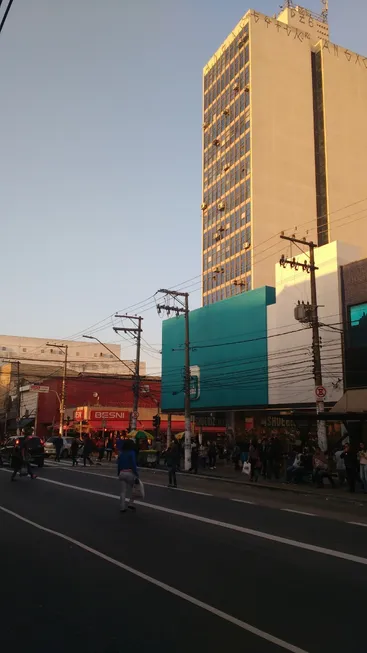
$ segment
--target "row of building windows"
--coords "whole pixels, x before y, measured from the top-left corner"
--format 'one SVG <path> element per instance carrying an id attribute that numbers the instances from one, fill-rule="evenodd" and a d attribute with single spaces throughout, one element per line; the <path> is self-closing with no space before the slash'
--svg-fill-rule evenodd
<path id="1" fill-rule="evenodd" d="M 249 90 L 250 76 L 250 67 L 246 66 L 236 81 L 236 83 L 228 87 L 215 104 L 209 109 L 205 110 L 204 117 L 204 128 L 208 125 L 214 126 L 216 124 L 220 123 L 225 126 L 228 125 L 228 119 L 235 119 L 243 109 L 246 103 L 246 97 L 245 97 Z M 215 135 L 213 132 L 213 136 L 218 135 L 218 127 Z M 227 121 L 222 120 L 227 117 Z"/>
<path id="2" fill-rule="evenodd" d="M 203 220 L 203 228 L 204 232 L 213 225 L 217 231 L 222 225 L 227 231 L 229 223 L 229 227 L 230 233 L 233 233 L 238 228 L 246 224 L 251 221 L 251 201 L 247 201 L 244 205 L 231 212 L 229 215 L 227 214 L 219 219 L 217 207 L 214 206 L 204 213 Z"/>
<path id="3" fill-rule="evenodd" d="M 203 304 L 204 306 L 242 293 L 251 290 L 251 275 L 246 276 L 246 286 L 229 284 L 229 285 L 218 289 L 208 293 L 208 294 L 203 296 Z"/>
<path id="4" fill-rule="evenodd" d="M 243 92 L 249 83 L 249 66 L 247 66 L 241 70 L 226 84 L 219 86 L 219 81 L 216 87 L 215 87 L 204 96 L 204 119 L 207 111 L 211 108 L 212 112 L 218 113 L 219 102 L 223 108 L 229 105 L 232 100 L 237 97 L 238 93 Z"/>
<path id="5" fill-rule="evenodd" d="M 227 151 L 223 152 L 222 148 L 218 149 L 215 157 L 212 157 L 209 161 L 208 152 L 204 153 L 204 185 L 207 181 L 211 181 L 211 178 L 215 179 L 221 175 L 225 166 L 229 165 L 230 166 L 238 161 L 241 157 L 245 155 L 245 141 L 241 139 L 236 141 Z M 250 128 L 250 123 L 249 116 L 245 114 L 245 124 L 247 130 L 247 124 Z"/>
<path id="6" fill-rule="evenodd" d="M 251 227 L 246 227 L 246 228 L 226 240 L 221 241 L 218 245 L 206 250 L 203 255 L 203 268 L 204 272 L 223 263 L 228 259 L 233 256 L 241 253 L 241 256 L 247 257 L 248 262 L 250 262 L 250 251 L 243 252 L 244 248 L 250 247 L 251 241 Z M 233 278 L 237 275 L 233 275 L 229 278 Z"/>
<path id="7" fill-rule="evenodd" d="M 251 202 L 248 202 L 247 204 L 233 212 L 230 216 L 226 216 L 226 218 L 216 222 L 208 231 L 204 232 L 203 239 L 203 249 L 204 251 L 218 242 L 218 234 L 220 234 L 222 240 L 249 224 L 251 219 Z"/>
<path id="8" fill-rule="evenodd" d="M 250 69 L 248 65 L 244 70 L 244 71 L 240 73 L 237 84 L 229 85 L 217 99 L 213 103 L 210 107 L 205 109 L 203 119 L 205 125 L 210 125 L 222 115 L 222 113 L 228 109 L 236 114 L 239 113 L 240 108 L 241 98 L 249 90 L 250 76 Z M 238 99 L 239 104 L 236 103 Z"/>
<path id="9" fill-rule="evenodd" d="M 218 199 L 223 198 L 226 193 L 240 182 L 244 180 L 250 173 L 250 158 L 249 156 L 240 161 L 218 180 L 211 185 L 207 190 L 204 190 L 204 203 L 210 204 Z M 211 197 L 211 202 L 209 201 Z"/>
<path id="10" fill-rule="evenodd" d="M 228 47 L 222 53 L 204 76 L 204 93 L 208 90 L 212 84 L 216 83 L 218 79 L 220 79 L 225 69 L 236 60 L 240 54 L 243 58 L 246 56 L 245 51 L 248 47 L 249 29 L 247 23 Z"/>
<path id="11" fill-rule="evenodd" d="M 217 210 L 219 211 L 222 206 L 224 211 L 228 212 L 237 207 L 251 197 L 251 179 L 247 178 L 244 182 L 240 184 L 233 190 L 228 193 L 225 188 L 222 190 L 222 179 L 214 185 L 214 186 L 204 193 L 204 202 L 209 206 L 214 203 L 217 203 Z"/>
<path id="12" fill-rule="evenodd" d="M 227 262 L 220 266 L 218 266 L 213 270 L 203 275 L 203 292 L 206 292 L 223 284 L 243 276 L 244 275 L 251 271 L 251 255 L 249 251 Z"/>
<path id="13" fill-rule="evenodd" d="M 242 112 L 243 116 L 239 115 L 233 123 L 228 116 L 224 116 L 219 120 L 209 129 L 204 134 L 204 150 L 210 147 L 218 147 L 218 144 L 222 146 L 229 141 L 229 142 L 233 143 L 239 135 L 244 133 L 246 129 L 250 128 L 249 118 L 245 118 L 243 108 Z M 246 93 L 244 97 L 247 101 L 243 103 L 247 108 L 249 105 L 249 93 Z M 221 142 L 217 143 L 217 138 Z"/>
<path id="14" fill-rule="evenodd" d="M 235 162 L 250 151 L 250 132 L 248 132 L 239 139 L 237 143 L 224 141 L 221 145 L 221 147 L 215 148 L 209 148 L 204 154 L 203 160 L 204 174 L 211 163 L 217 164 L 225 158 L 228 163 Z M 224 154 L 221 149 L 229 145 L 232 145 L 231 149 Z"/>
<path id="15" fill-rule="evenodd" d="M 41 349 L 40 352 L 42 354 L 46 353 L 53 354 L 64 355 L 64 351 L 61 349 L 56 349 L 50 348 L 47 352 L 45 349 Z M 113 358 L 115 357 L 111 354 L 106 354 L 102 352 L 98 353 L 94 353 L 94 357 Z M 7 348 L 6 346 L 2 346 L 1 349 L 3 351 L 13 351 L 12 348 Z M 26 353 L 28 348 L 24 347 L 22 349 L 22 353 Z M 80 352 L 78 351 L 74 353 L 76 356 L 80 356 Z M 35 351 L 33 347 L 30 349 L 30 353 Z"/>

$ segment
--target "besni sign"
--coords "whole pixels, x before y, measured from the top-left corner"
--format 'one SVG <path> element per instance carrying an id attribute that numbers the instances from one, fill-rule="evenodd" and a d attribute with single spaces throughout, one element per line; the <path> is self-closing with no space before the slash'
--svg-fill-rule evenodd
<path id="1" fill-rule="evenodd" d="M 125 419 L 125 411 L 110 410 L 112 411 L 90 410 L 90 420 L 101 420 L 116 421 Z"/>

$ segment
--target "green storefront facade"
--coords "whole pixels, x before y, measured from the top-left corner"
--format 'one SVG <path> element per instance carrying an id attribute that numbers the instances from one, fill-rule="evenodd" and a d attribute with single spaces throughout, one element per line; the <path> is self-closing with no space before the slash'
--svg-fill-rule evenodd
<path id="1" fill-rule="evenodd" d="M 189 318 L 190 334 L 191 402 L 192 412 L 234 410 L 249 407 L 266 407 L 268 401 L 267 307 L 275 302 L 275 288 L 263 287 L 192 311 Z M 162 330 L 162 412 L 182 412 L 184 407 L 184 316 L 164 320 Z"/>

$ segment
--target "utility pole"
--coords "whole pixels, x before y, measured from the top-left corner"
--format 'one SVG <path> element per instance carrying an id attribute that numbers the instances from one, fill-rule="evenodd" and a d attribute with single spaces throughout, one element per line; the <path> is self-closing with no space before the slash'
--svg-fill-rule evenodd
<path id="1" fill-rule="evenodd" d="M 296 307 L 295 316 L 300 322 L 311 324 L 312 332 L 312 344 L 314 371 L 316 405 L 316 412 L 320 413 L 324 412 L 324 396 L 319 392 L 323 388 L 322 379 L 321 354 L 319 328 L 317 296 L 316 279 L 315 273 L 318 268 L 315 265 L 315 259 L 314 252 L 317 245 L 311 241 L 301 240 L 294 237 L 288 237 L 281 234 L 281 238 L 292 243 L 305 246 L 309 248 L 309 262 L 299 263 L 296 258 L 286 259 L 283 254 L 280 260 L 280 265 L 285 268 L 287 265 L 296 270 L 301 269 L 310 275 L 311 305 L 300 304 Z M 327 451 L 327 439 L 325 422 L 317 420 L 317 428 L 318 442 L 320 447 L 323 451 Z"/>
<path id="2" fill-rule="evenodd" d="M 161 288 L 158 292 L 170 297 L 179 302 L 182 306 L 172 306 L 168 304 L 157 304 L 158 314 L 163 310 L 167 312 L 167 316 L 172 312 L 177 315 L 184 314 L 185 318 L 185 350 L 184 373 L 184 404 L 185 426 L 185 442 L 184 446 L 185 452 L 185 472 L 191 468 L 191 423 L 190 400 L 190 349 L 189 326 L 189 293 L 174 291 Z M 183 298 L 183 304 L 180 298 Z"/>
<path id="3" fill-rule="evenodd" d="M 65 412 L 66 390 L 67 367 L 68 349 L 68 345 L 63 344 L 47 343 L 47 346 L 52 347 L 56 347 L 63 351 L 64 351 L 64 366 L 62 382 L 62 386 L 60 402 L 60 408 L 59 431 L 59 437 L 63 437 L 64 417 Z"/>
<path id="4" fill-rule="evenodd" d="M 131 430 L 136 430 L 137 426 L 138 411 L 140 390 L 140 360 L 141 342 L 142 326 L 141 326 L 143 318 L 140 316 L 120 315 L 116 315 L 114 317 L 131 320 L 135 327 L 126 328 L 124 327 L 114 327 L 114 331 L 117 333 L 121 331 L 125 333 L 131 333 L 136 340 L 136 352 L 135 375 L 133 390 L 134 399 L 133 400 L 133 411 L 131 417 Z"/>
<path id="5" fill-rule="evenodd" d="M 17 364 L 17 405 L 16 412 L 17 434 L 19 437 L 20 433 L 20 429 L 19 425 L 20 421 L 20 410 L 21 406 L 20 404 L 21 400 L 20 393 L 20 361 L 17 361 L 16 366 Z"/>

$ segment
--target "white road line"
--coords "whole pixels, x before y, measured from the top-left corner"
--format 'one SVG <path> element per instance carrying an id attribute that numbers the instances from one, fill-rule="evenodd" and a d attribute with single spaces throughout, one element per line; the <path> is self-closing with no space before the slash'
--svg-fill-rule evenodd
<path id="1" fill-rule="evenodd" d="M 367 527 L 367 523 L 358 522 L 350 521 L 349 522 L 345 522 L 352 525 L 353 525 L 365 527 Z"/>
<path id="2" fill-rule="evenodd" d="M 307 512 L 290 509 L 286 509 L 282 508 L 284 509 L 279 509 L 285 512 L 300 514 L 300 515 L 313 516 L 313 517 L 317 516 L 316 514 Z"/>
<path id="3" fill-rule="evenodd" d="M 215 526 L 274 542 L 317 553 L 367 566 L 367 558 L 365 558 L 344 552 L 330 549 L 291 539 L 229 523 L 215 520 L 203 516 L 172 509 L 158 505 L 137 500 L 134 504 L 143 506 L 150 509 Z M 119 496 L 91 489 L 64 483 L 50 479 L 38 477 L 38 481 L 44 482 L 86 493 L 119 500 Z M 0 471 L 9 471 L 2 468 L 1 467 Z"/>
<path id="4" fill-rule="evenodd" d="M 64 466 L 57 464 L 51 466 L 52 468 L 61 469 L 70 469 L 70 471 L 80 474 L 90 475 L 90 476 L 106 478 L 114 480 L 118 480 L 118 476 L 109 475 L 96 472 L 89 472 L 84 470 L 80 470 L 75 467 L 68 466 Z M 198 495 L 204 496 L 213 497 L 213 494 L 205 492 L 192 490 L 187 489 L 178 487 L 179 488 L 174 488 L 174 492 L 183 492 Z M 148 482 L 144 481 L 144 485 L 166 489 L 172 489 L 165 485 Z"/>
<path id="5" fill-rule="evenodd" d="M 183 592 L 178 589 L 160 581 L 93 548 L 60 532 L 47 528 L 16 513 L 0 505 L 0 510 L 16 518 L 21 521 L 42 531 L 59 538 L 78 547 L 83 550 L 159 588 L 216 616 L 248 632 L 292 653 L 307 653 L 305 650 L 291 644 L 228 614 L 190 595 Z"/>
<path id="6" fill-rule="evenodd" d="M 240 499 L 231 498 L 231 501 L 238 503 L 250 504 L 251 505 L 256 505 L 256 503 L 255 502 L 246 500 Z"/>

